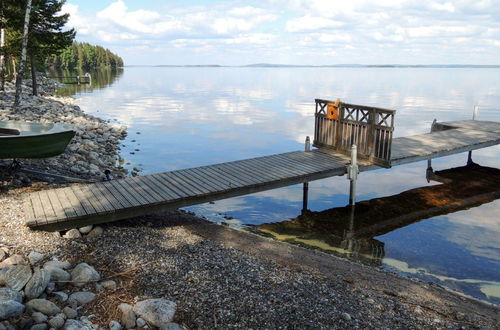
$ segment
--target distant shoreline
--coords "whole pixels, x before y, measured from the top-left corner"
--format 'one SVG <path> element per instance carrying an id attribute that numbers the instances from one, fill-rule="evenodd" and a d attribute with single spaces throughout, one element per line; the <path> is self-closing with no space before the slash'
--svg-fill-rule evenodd
<path id="1" fill-rule="evenodd" d="M 346 64 L 324 65 L 296 65 L 278 64 L 258 63 L 260 64 L 238 65 L 220 65 L 216 64 L 184 65 L 126 65 L 123 67 L 175 67 L 194 68 L 207 67 L 220 68 L 224 67 L 247 68 L 500 68 L 500 65 L 483 65 L 461 64 L 456 64 L 446 65 L 442 64 L 422 65 L 383 64 L 369 64 L 365 65 L 361 64 Z"/>

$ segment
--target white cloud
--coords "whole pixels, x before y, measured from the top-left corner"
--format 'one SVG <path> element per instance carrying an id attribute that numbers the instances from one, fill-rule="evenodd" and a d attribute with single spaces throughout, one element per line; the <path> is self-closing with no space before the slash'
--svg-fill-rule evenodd
<path id="1" fill-rule="evenodd" d="M 250 1 L 215 2 L 205 5 L 190 6 L 169 3 L 153 8 L 132 9 L 127 6 L 132 1 L 120 0 L 104 3 L 100 11 L 88 13 L 83 0 L 69 0 L 62 10 L 71 15 L 69 25 L 77 29 L 78 37 L 89 42 L 102 43 L 109 48 L 126 48 L 126 63 L 141 64 L 141 59 L 133 60 L 134 53 L 138 58 L 144 58 L 145 49 L 157 54 L 162 52 L 179 63 L 193 64 L 203 63 L 240 64 L 255 62 L 266 62 L 300 64 L 365 63 L 479 63 L 498 63 L 498 48 L 500 41 L 500 7 L 492 0 L 354 0 L 339 2 L 328 0 L 271 0 L 263 2 Z M 464 45 L 468 45 L 469 51 L 464 50 Z"/>

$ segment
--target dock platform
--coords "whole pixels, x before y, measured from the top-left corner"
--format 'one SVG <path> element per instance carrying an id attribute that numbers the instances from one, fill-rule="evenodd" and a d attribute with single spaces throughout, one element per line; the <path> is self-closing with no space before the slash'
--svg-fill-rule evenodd
<path id="1" fill-rule="evenodd" d="M 350 161 L 350 157 L 327 148 L 320 148 L 309 151 L 296 151 L 156 174 L 114 180 L 98 183 L 73 185 L 69 187 L 46 190 L 29 193 L 25 197 L 26 224 L 33 229 L 54 230 L 64 230 L 99 223 L 115 221 L 153 213 L 277 188 L 346 174 L 346 166 Z M 393 139 L 389 166 L 393 166 L 446 156 L 500 144 L 500 123 L 496 122 L 467 120 L 437 123 L 439 130 L 431 133 Z M 360 160 L 359 165 L 360 172 L 379 169 L 373 162 Z"/>

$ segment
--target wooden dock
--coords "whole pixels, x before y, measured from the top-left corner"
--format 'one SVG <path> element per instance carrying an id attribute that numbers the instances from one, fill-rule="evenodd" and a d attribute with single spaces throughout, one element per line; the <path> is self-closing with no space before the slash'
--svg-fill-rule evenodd
<path id="1" fill-rule="evenodd" d="M 114 221 L 171 209 L 258 192 L 290 185 L 346 174 L 346 166 L 351 159 L 346 155 L 327 148 L 322 148 L 309 151 L 297 151 L 163 173 L 115 180 L 99 183 L 74 185 L 70 187 L 40 191 L 27 194 L 25 198 L 26 223 L 31 228 L 49 230 L 63 230 L 87 225 Z M 500 144 L 500 123 L 481 121 L 456 121 L 436 124 L 439 130 L 426 134 L 392 139 L 392 151 L 390 157 L 390 166 L 403 164 L 450 155 Z M 362 159 L 359 163 L 361 172 L 380 168 L 371 161 Z"/>

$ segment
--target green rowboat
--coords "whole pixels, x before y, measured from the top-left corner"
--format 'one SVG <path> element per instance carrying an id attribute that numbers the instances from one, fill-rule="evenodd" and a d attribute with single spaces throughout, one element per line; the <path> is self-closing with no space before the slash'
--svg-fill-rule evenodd
<path id="1" fill-rule="evenodd" d="M 16 121 L 0 121 L 0 159 L 37 158 L 44 158 L 56 156 L 64 152 L 65 149 L 75 134 L 74 128 L 69 125 L 49 123 L 45 124 Z"/>

